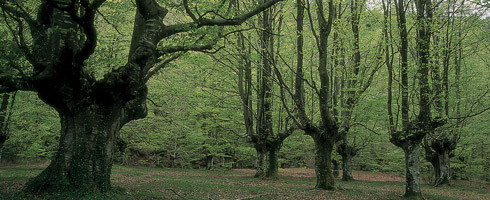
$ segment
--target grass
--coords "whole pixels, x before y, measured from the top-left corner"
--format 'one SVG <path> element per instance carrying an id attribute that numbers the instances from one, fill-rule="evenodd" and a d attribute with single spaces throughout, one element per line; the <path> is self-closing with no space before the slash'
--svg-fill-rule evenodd
<path id="1" fill-rule="evenodd" d="M 278 180 L 263 180 L 253 178 L 254 170 L 216 170 L 212 171 L 187 169 L 171 169 L 113 166 L 112 183 L 115 189 L 113 193 L 107 194 L 94 194 L 83 196 L 77 196 L 73 194 L 62 193 L 43 196 L 37 199 L 197 199 L 252 199 L 256 200 L 263 199 L 400 199 L 404 192 L 403 178 L 384 173 L 354 172 L 354 176 L 358 181 L 347 182 L 337 181 L 338 190 L 332 191 L 326 191 L 314 189 L 315 182 L 314 171 L 305 169 L 281 169 Z M 22 199 L 19 194 L 23 186 L 28 179 L 38 174 L 43 170 L 43 166 L 9 166 L 0 168 L 0 199 Z M 474 186 L 463 181 L 459 181 L 452 186 L 434 187 L 427 185 L 422 185 L 422 190 L 425 198 L 430 199 L 490 199 L 490 185 L 484 185 Z"/>

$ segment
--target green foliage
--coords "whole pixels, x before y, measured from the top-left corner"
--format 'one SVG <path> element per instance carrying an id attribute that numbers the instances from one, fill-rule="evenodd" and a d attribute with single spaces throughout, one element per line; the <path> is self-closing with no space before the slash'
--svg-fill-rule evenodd
<path id="1" fill-rule="evenodd" d="M 55 152 L 58 142 L 60 126 L 59 123 L 59 119 L 55 111 L 39 100 L 35 94 L 31 92 L 18 92 L 16 102 L 14 106 L 12 119 L 10 127 L 11 135 L 4 147 L 3 158 L 7 161 L 15 161 L 19 159 L 35 160 L 39 158 L 44 159 L 51 159 Z"/>
<path id="2" fill-rule="evenodd" d="M 121 131 L 120 136 L 123 142 L 116 162 L 130 165 L 189 168 L 205 168 L 212 156 L 214 168 L 250 168 L 254 166 L 255 151 L 245 138 L 241 102 L 237 94 L 236 81 L 237 52 L 234 48 L 238 39 L 232 34 L 217 44 L 226 48 L 213 55 L 219 62 L 204 54 L 196 53 L 186 54 L 163 70 L 149 82 L 148 118 L 128 123 Z M 376 131 L 380 136 L 360 126 L 352 126 L 348 136 L 350 144 L 366 144 L 353 161 L 355 170 L 404 173 L 403 152 L 388 142 L 386 114 L 386 70 L 384 66 L 373 78 L 372 86 L 359 99 L 359 104 L 353 111 L 352 122 L 362 123 Z M 34 93 L 20 92 L 15 106 L 11 129 L 12 135 L 4 146 L 3 159 L 11 162 L 20 160 L 51 159 L 56 149 L 59 137 L 59 119 L 55 111 L 47 107 Z M 457 30 L 461 29 L 464 36 L 463 45 L 464 58 L 461 79 L 461 114 L 467 114 L 487 108 L 489 78 L 488 73 L 488 51 L 489 19 L 472 18 L 462 21 L 451 33 L 453 43 L 458 42 Z M 126 64 L 133 25 L 134 6 L 131 1 L 113 0 L 105 2 L 99 11 L 103 14 L 96 17 L 99 45 L 87 64 L 99 80 L 104 73 Z M 490 175 L 488 156 L 490 152 L 488 113 L 465 119 L 460 142 L 451 159 L 451 167 L 455 179 L 487 179 Z M 314 160 L 314 152 L 311 138 L 298 131 L 284 141 L 279 156 L 280 168 L 312 168 Z M 295 59 L 295 25 L 292 2 L 286 2 L 280 46 L 281 58 L 276 58 L 277 67 L 283 74 L 285 82 L 292 88 Z M 377 46 L 380 42 L 382 14 L 377 6 L 362 14 L 360 44 L 363 53 L 361 68 L 365 69 L 377 60 Z M 19 57 L 21 53 L 13 42 L 8 30 L 3 21 L 0 27 L 0 39 L 0 77 L 17 75 L 18 71 L 13 69 L 11 65 L 22 66 L 27 62 Z M 158 47 L 206 44 L 220 32 L 230 32 L 236 28 L 208 27 L 181 34 L 163 42 Z M 305 30 L 305 77 L 312 84 L 319 84 L 318 75 L 315 68 L 318 64 L 315 40 L 310 31 Z M 352 39 L 347 17 L 336 21 L 338 28 L 334 30 L 344 41 L 342 55 L 350 67 Z M 315 123 L 320 120 L 314 90 L 306 86 L 307 110 Z M 219 4 L 226 1 L 196 1 L 190 1 L 190 5 L 198 5 L 201 14 L 215 8 L 225 11 L 226 7 Z M 273 118 L 286 118 L 286 111 L 278 112 L 281 105 L 279 87 L 273 88 L 274 98 Z M 175 16 L 185 12 L 180 1 L 159 1 L 169 8 Z M 409 89 L 413 105 L 417 105 L 417 80 L 410 80 Z M 252 51 L 250 58 L 253 64 L 253 77 L 257 75 L 261 55 Z M 450 87 L 450 104 L 453 111 L 456 104 L 455 89 L 453 83 Z M 415 75 L 416 55 L 412 54 L 409 61 L 411 75 Z M 455 83 L 455 67 L 451 59 L 450 72 L 450 82 Z M 394 88 L 395 95 L 399 89 L 399 75 L 396 68 Z M 254 40 L 257 29 L 242 33 Z M 174 17 L 165 24 L 171 24 L 180 20 L 191 20 Z M 191 185 L 183 180 L 173 181 L 185 187 Z M 393 35 L 397 35 L 396 22 L 392 20 Z M 399 95 L 395 96 L 394 109 L 399 106 Z M 207 35 L 198 41 L 190 39 L 203 34 Z M 419 110 L 414 106 L 411 110 L 411 117 Z M 230 11 L 230 16 L 239 12 L 234 7 Z M 393 44 L 396 49 L 400 41 L 395 38 Z M 399 60 L 397 53 L 394 58 L 396 67 Z M 306 184 L 297 180 L 285 180 L 300 184 Z M 410 31 L 410 38 L 415 38 L 415 31 Z M 158 194 L 165 197 L 172 194 L 168 192 Z M 446 49 L 442 48 L 432 50 L 439 53 Z M 373 190 L 367 190 L 363 193 L 376 194 Z M 358 92 L 358 88 L 342 90 Z M 247 190 L 261 191 L 250 186 Z M 285 99 L 288 105 L 292 104 L 291 99 Z M 413 25 L 413 14 L 408 22 Z M 422 164 L 426 168 L 430 166 L 427 162 Z M 488 5 L 488 1 L 482 1 L 482 5 Z M 346 111 L 337 105 L 338 111 Z M 251 18 L 249 25 L 257 20 Z M 253 97 L 257 89 L 254 84 Z M 346 80 L 357 78 L 348 76 Z M 144 193 L 140 196 L 152 196 Z M 307 180 L 301 180 L 311 185 Z M 340 74 L 345 72 L 333 71 Z"/>

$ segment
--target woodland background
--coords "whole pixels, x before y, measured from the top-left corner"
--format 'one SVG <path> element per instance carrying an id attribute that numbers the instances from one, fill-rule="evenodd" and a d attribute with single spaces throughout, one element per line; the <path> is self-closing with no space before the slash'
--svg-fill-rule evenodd
<path id="1" fill-rule="evenodd" d="M 270 13 L 272 26 L 271 49 L 264 51 L 261 45 L 263 14 L 252 18 L 239 27 L 221 29 L 217 27 L 197 31 L 193 34 L 217 35 L 225 30 L 229 32 L 242 31 L 230 34 L 219 40 L 213 49 L 186 53 L 160 71 L 148 84 L 148 114 L 146 118 L 129 122 L 121 130 L 117 145 L 115 163 L 122 165 L 165 168 L 220 169 L 257 168 L 257 155 L 251 137 L 247 135 L 243 109 L 243 95 L 239 91 L 244 78 L 240 76 L 240 62 L 248 62 L 252 73 L 250 98 L 256 105 L 261 77 L 264 52 L 268 53 L 274 62 L 274 69 L 281 73 L 284 84 L 293 88 L 297 55 L 296 2 L 287 1 L 276 5 Z M 385 22 L 381 1 L 359 1 L 359 34 L 360 72 L 354 76 L 362 83 L 371 83 L 365 90 L 343 87 L 340 81 L 349 81 L 352 76 L 349 67 L 355 65 L 353 55 L 356 51 L 351 27 L 352 19 L 351 2 L 334 1 L 339 5 L 330 40 L 329 71 L 332 75 L 332 95 L 339 99 L 331 99 L 330 109 L 351 112 L 349 133 L 345 142 L 357 150 L 352 162 L 353 170 L 396 173 L 403 176 L 405 171 L 403 150 L 390 143 L 389 122 L 387 112 L 387 97 L 388 70 L 384 60 L 385 46 L 391 46 L 393 61 L 393 80 L 395 120 L 399 121 L 400 81 L 399 38 L 394 7 L 389 21 Z M 435 2 L 433 30 L 441 42 L 431 47 L 431 63 L 447 62 L 448 94 L 445 98 L 449 105 L 449 123 L 441 128 L 454 134 L 457 139 L 457 144 L 450 154 L 450 166 L 451 178 L 455 180 L 470 180 L 490 184 L 490 112 L 485 112 L 490 106 L 490 22 L 488 2 L 455 0 Z M 42 102 L 34 92 L 20 91 L 13 93 L 4 94 L 2 133 L 8 136 L 2 148 L 0 165 L 45 162 L 50 160 L 57 150 L 60 128 L 59 117 L 54 109 Z M 134 14 L 134 4 L 130 1 L 111 0 L 103 4 L 96 18 L 99 41 L 94 54 L 87 62 L 98 79 L 105 73 L 124 64 L 127 58 Z M 278 155 L 279 168 L 314 168 L 315 151 L 313 139 L 300 130 L 296 130 L 284 140 Z M 291 96 L 281 94 L 281 84 L 275 71 L 272 76 L 270 101 L 271 105 L 272 129 L 277 133 L 289 128 L 288 105 L 293 107 Z M 411 104 L 410 116 L 415 116 L 418 104 L 417 58 L 415 32 L 415 13 L 413 6 L 408 6 L 407 16 L 409 31 L 409 95 Z M 304 24 L 304 72 L 310 84 L 319 84 L 316 69 L 318 63 L 316 42 L 312 31 L 319 28 L 310 24 L 308 16 L 316 13 L 306 13 Z M 3 21 L 0 25 L 0 65 L 4 73 L 11 65 L 22 66 L 29 64 L 15 52 L 8 24 Z M 304 97 L 308 114 L 317 121 L 319 114 L 314 88 L 306 86 Z M 421 164 L 422 180 L 429 183 L 434 181 L 434 170 L 424 150 L 424 143 L 421 148 Z M 171 7 L 175 22 L 181 20 L 177 14 L 185 12 L 178 1 L 165 1 L 165 5 Z M 354 108 L 346 108 L 341 102 L 346 102 L 349 90 L 359 94 Z M 166 42 L 184 45 L 189 43 L 188 35 L 183 35 Z M 385 25 L 391 29 L 392 41 L 388 44 L 384 41 L 383 32 Z M 332 158 L 340 170 L 342 158 L 334 149 Z M 201 10 L 213 8 L 215 1 L 199 4 Z M 433 89 L 437 86 L 437 74 L 431 73 L 430 78 Z M 241 57 L 245 51 L 247 57 L 245 61 Z M 253 5 L 252 1 L 243 5 Z"/>

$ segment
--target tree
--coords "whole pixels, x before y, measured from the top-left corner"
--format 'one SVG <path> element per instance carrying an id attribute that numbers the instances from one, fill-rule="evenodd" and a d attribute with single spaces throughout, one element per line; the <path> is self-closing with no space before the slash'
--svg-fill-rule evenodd
<path id="1" fill-rule="evenodd" d="M 350 14 L 349 18 L 350 22 L 352 35 L 350 40 L 341 35 L 342 28 L 341 27 L 342 20 L 341 3 L 339 3 L 338 19 L 336 31 L 334 34 L 334 47 L 332 55 L 333 65 L 332 76 L 335 76 L 334 85 L 333 99 L 333 103 L 335 107 L 339 108 L 340 112 L 334 110 L 335 115 L 339 116 L 340 126 L 344 133 L 340 141 L 336 143 L 337 151 L 342 157 L 342 168 L 343 172 L 342 177 L 342 181 L 349 181 L 354 179 L 352 175 L 352 159 L 367 143 L 361 145 L 354 142 L 349 142 L 349 137 L 355 142 L 356 135 L 352 136 L 354 126 L 358 126 L 365 128 L 371 132 L 377 133 L 364 124 L 359 122 L 354 122 L 354 110 L 360 103 L 362 96 L 370 86 L 376 73 L 382 66 L 382 61 L 380 60 L 381 46 L 376 40 L 371 41 L 368 48 L 363 51 L 367 58 L 362 63 L 360 35 L 360 24 L 362 11 L 365 7 L 365 1 L 361 0 L 352 0 L 349 5 L 350 9 Z M 351 58 L 351 62 L 346 61 L 345 54 L 352 54 Z M 344 40 L 350 41 L 348 47 L 344 47 Z M 376 50 L 373 54 L 369 54 L 373 49 Z M 334 71 L 338 71 L 337 75 L 333 75 Z"/>
<path id="2" fill-rule="evenodd" d="M 449 184 L 451 175 L 450 171 L 450 159 L 461 137 L 462 133 L 461 129 L 465 124 L 466 119 L 470 116 L 476 116 L 483 113 L 479 111 L 463 110 L 462 101 L 462 67 L 464 60 L 463 52 L 468 50 L 470 54 L 477 54 L 478 51 L 465 48 L 462 44 L 471 39 L 467 37 L 467 32 L 471 30 L 479 20 L 482 15 L 481 11 L 474 10 L 470 12 L 466 10 L 471 7 L 464 1 L 449 1 L 442 5 L 434 8 L 433 27 L 442 27 L 431 32 L 433 43 L 431 51 L 434 52 L 431 56 L 431 73 L 434 96 L 434 106 L 438 116 L 448 121 L 446 125 L 436 130 L 425 138 L 423 144 L 426 154 L 426 160 L 432 164 L 434 171 L 434 186 Z M 454 89 L 454 98 L 450 97 L 450 89 Z M 473 113 L 466 116 L 462 116 L 463 112 Z M 479 104 L 480 100 L 477 99 L 473 104 Z M 442 71 L 440 68 L 442 62 Z M 450 78 L 452 74 L 454 78 Z"/>
<path id="3" fill-rule="evenodd" d="M 87 68 L 86 60 L 91 57 L 97 44 L 97 32 L 94 21 L 98 9 L 104 4 L 105 0 L 85 0 L 59 1 L 45 0 L 39 3 L 32 1 L 23 2 L 13 1 L 2 1 L 0 5 L 4 18 L 15 23 L 16 27 L 11 28 L 11 33 L 30 64 L 32 73 L 22 73 L 16 76 L 4 76 L 0 78 L 1 92 L 21 90 L 36 91 L 43 101 L 57 110 L 61 120 L 61 137 L 57 153 L 48 167 L 39 175 L 27 183 L 26 190 L 32 193 L 38 193 L 64 191 L 83 192 L 107 192 L 111 189 L 110 179 L 115 141 L 122 126 L 132 120 L 145 117 L 147 113 L 146 104 L 147 82 L 155 73 L 180 56 L 179 52 L 210 49 L 215 40 L 207 43 L 202 41 L 206 34 L 198 35 L 191 40 L 191 44 L 175 46 L 160 46 L 159 43 L 169 39 L 173 36 L 188 33 L 203 27 L 238 25 L 281 0 L 266 1 L 250 11 L 230 17 L 217 14 L 223 10 L 197 15 L 189 9 L 189 1 L 184 1 L 185 12 L 190 22 L 174 23 L 166 17 L 169 10 L 153 0 L 136 0 L 136 14 L 134 22 L 133 36 L 130 45 L 128 59 L 126 64 L 105 74 L 102 79 L 97 79 Z M 37 9 L 37 13 L 34 17 L 26 10 Z"/>
<path id="4" fill-rule="evenodd" d="M 297 22 L 298 39 L 297 40 L 297 52 L 298 60 L 295 73 L 294 92 L 285 84 L 281 74 L 277 68 L 275 69 L 278 81 L 280 84 L 282 100 L 284 96 L 285 91 L 293 97 L 294 113 L 288 108 L 288 114 L 299 129 L 303 130 L 305 134 L 312 137 L 315 145 L 315 156 L 316 188 L 331 190 L 335 189 L 335 181 L 333 176 L 332 157 L 332 152 L 334 145 L 341 137 L 342 132 L 339 129 L 339 125 L 329 107 L 331 95 L 330 92 L 329 74 L 327 68 L 328 53 L 327 49 L 328 45 L 328 39 L 332 29 L 333 20 L 335 17 L 335 7 L 333 1 L 328 1 L 328 15 L 324 8 L 323 1 L 315 0 L 317 23 L 318 23 L 319 33 L 314 30 L 313 17 L 311 13 L 311 7 L 309 3 L 302 1 L 297 1 L 297 9 L 306 9 L 310 18 L 311 29 L 317 44 L 319 64 L 318 65 L 318 74 L 320 81 L 320 88 L 317 88 L 313 80 L 307 82 L 312 88 L 317 96 L 320 113 L 320 124 L 314 124 L 313 115 L 309 116 L 306 111 L 305 100 L 305 91 L 304 87 L 305 79 L 303 69 L 303 50 L 302 24 L 303 19 L 298 17 Z M 300 17 L 302 11 L 298 11 Z"/>
<path id="5" fill-rule="evenodd" d="M 280 56 L 280 33 L 282 29 L 282 8 L 276 6 L 262 13 L 258 19 L 261 30 L 257 31 L 259 48 L 252 48 L 252 38 L 247 38 L 242 34 L 238 35 L 239 56 L 238 83 L 238 88 L 241 99 L 246 132 L 257 153 L 257 167 L 255 177 L 273 178 L 277 178 L 278 174 L 278 154 L 282 146 L 283 141 L 295 130 L 295 127 L 289 126 L 288 119 L 281 116 L 282 106 L 277 106 L 275 111 L 273 102 L 274 96 L 274 88 L 275 72 L 273 69 L 277 68 L 278 63 L 276 58 Z M 254 85 L 252 74 L 252 69 L 251 50 L 260 56 L 260 64 L 257 64 L 257 80 Z M 256 102 L 253 99 L 252 89 L 255 84 L 256 91 Z M 257 108 L 254 114 L 253 107 Z M 252 105 L 254 101 L 257 105 Z M 273 129 L 278 126 L 277 130 Z"/>
<path id="6" fill-rule="evenodd" d="M 403 149 L 405 154 L 406 182 L 406 191 L 404 196 L 409 197 L 422 198 L 422 194 L 420 188 L 420 163 L 419 159 L 420 153 L 420 144 L 425 136 L 434 132 L 436 128 L 442 126 L 446 121 L 439 117 L 433 118 L 431 109 L 433 106 L 431 99 L 432 92 L 429 85 L 430 59 L 430 47 L 433 10 L 432 4 L 430 0 L 419 0 L 415 1 L 416 11 L 416 47 L 417 71 L 415 77 L 418 82 L 418 113 L 412 120 L 409 115 L 409 91 L 408 78 L 409 74 L 408 61 L 408 36 L 406 14 L 406 8 L 407 6 L 403 0 L 398 0 L 395 4 L 401 43 L 399 51 L 401 60 L 400 72 L 401 76 L 401 82 L 400 87 L 402 99 L 401 107 L 402 119 L 402 130 L 397 130 L 393 121 L 392 104 L 392 77 L 393 69 L 389 60 L 389 53 L 386 54 L 387 58 L 389 78 L 388 81 L 388 109 L 390 137 L 390 141 L 395 145 Z M 387 19 L 387 8 L 385 5 L 385 24 Z M 387 30 L 385 25 L 385 38 L 388 38 Z"/>
<path id="7" fill-rule="evenodd" d="M 13 106 L 15 101 L 16 93 L 16 91 L 12 94 L 7 93 L 2 95 L 2 101 L 0 105 L 0 164 L 2 161 L 2 156 L 4 144 L 5 143 L 8 138 L 9 140 L 10 132 L 9 127 L 13 110 Z"/>

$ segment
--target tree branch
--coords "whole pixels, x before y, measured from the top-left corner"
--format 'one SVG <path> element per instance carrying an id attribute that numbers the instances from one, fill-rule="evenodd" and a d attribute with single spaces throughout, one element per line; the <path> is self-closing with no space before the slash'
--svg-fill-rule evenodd
<path id="1" fill-rule="evenodd" d="M 190 9 L 188 4 L 188 0 L 183 0 L 183 4 L 187 14 L 191 17 L 191 18 L 195 23 L 198 20 L 195 15 L 194 15 Z"/>
<path id="2" fill-rule="evenodd" d="M 9 77 L 0 77 L 0 93 L 4 93 L 13 92 L 20 90 L 29 91 L 33 91 L 34 89 L 31 84 L 30 85 L 26 79 L 15 78 Z"/>
<path id="3" fill-rule="evenodd" d="M 200 18 L 193 22 L 180 24 L 170 25 L 166 27 L 164 32 L 162 32 L 162 37 L 167 37 L 178 33 L 190 31 L 196 28 L 200 28 L 206 26 L 232 26 L 241 24 L 251 17 L 267 9 L 277 3 L 285 0 L 270 0 L 259 5 L 254 9 L 248 12 L 230 19 L 218 19 Z"/>
<path id="4" fill-rule="evenodd" d="M 30 16 L 28 12 L 23 9 L 22 8 L 18 3 L 19 2 L 15 2 L 15 7 L 13 7 L 10 5 L 7 4 L 10 2 L 6 1 L 2 1 L 1 3 L 0 1 L 0 8 L 5 11 L 17 17 L 17 18 L 21 18 L 25 20 L 27 24 L 32 27 L 33 26 L 36 24 L 36 21 Z"/>

